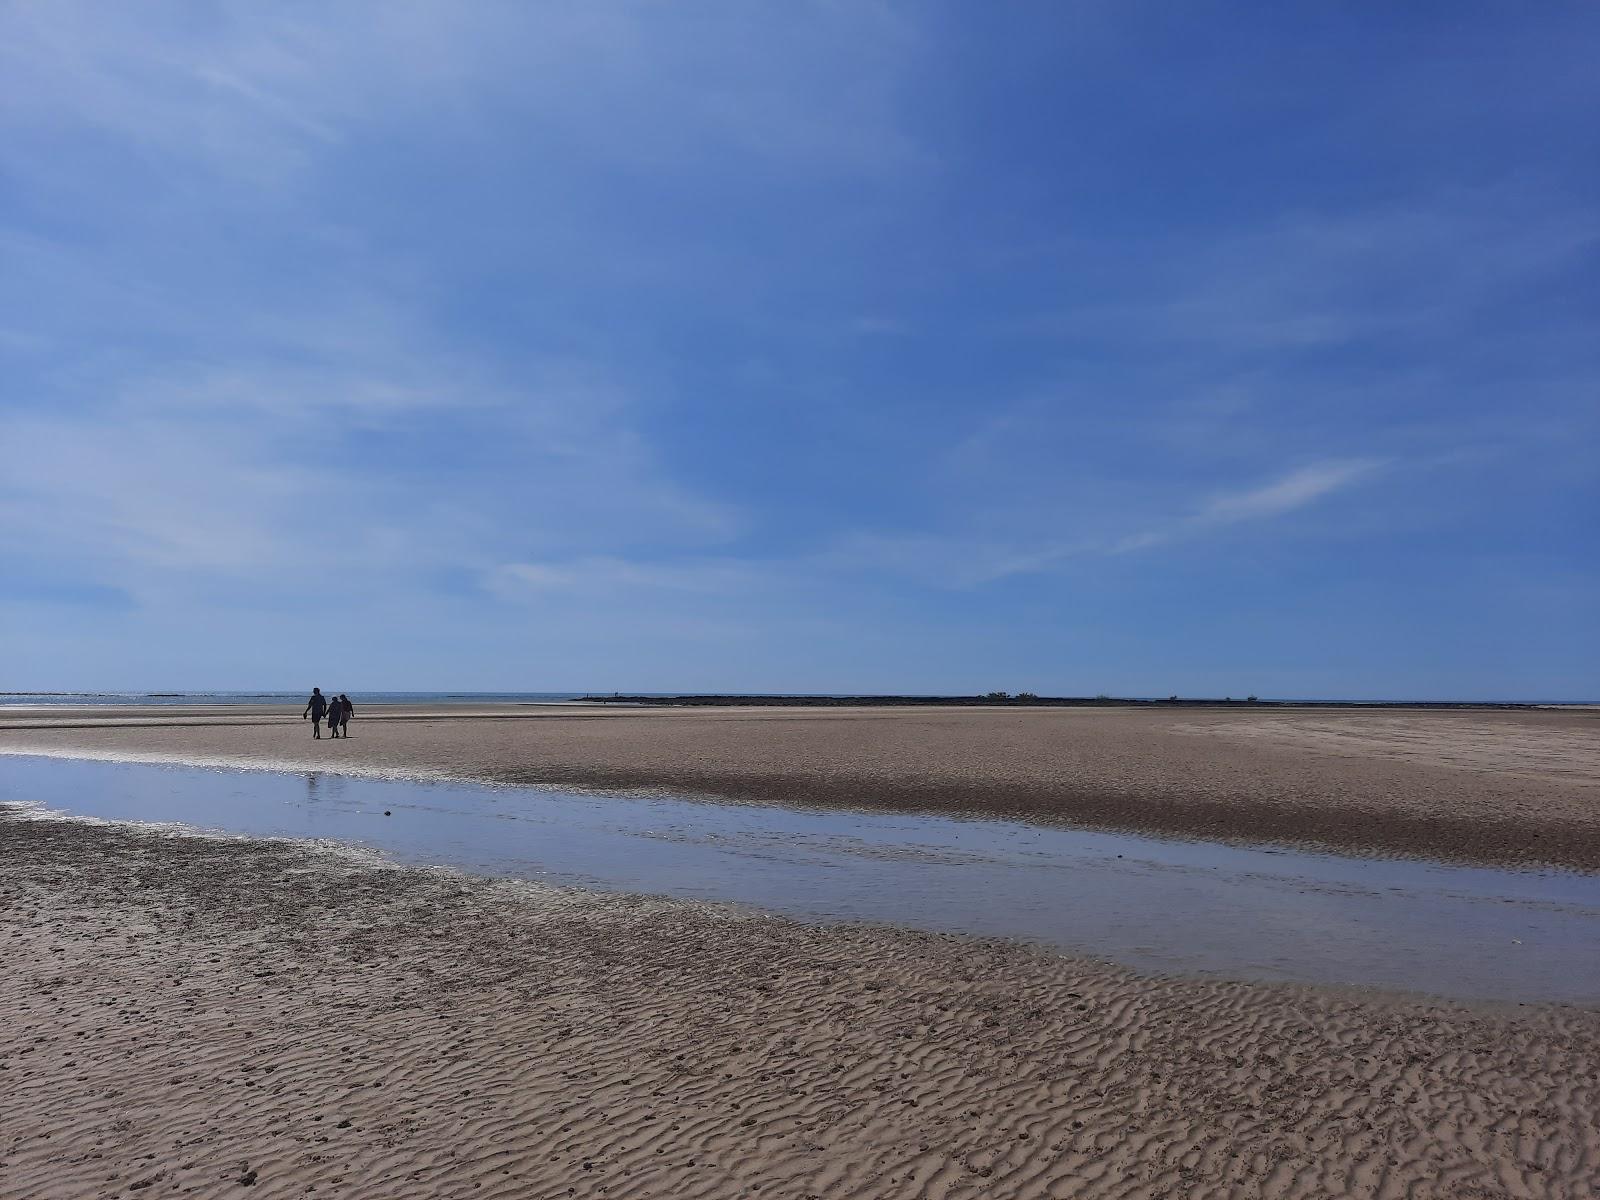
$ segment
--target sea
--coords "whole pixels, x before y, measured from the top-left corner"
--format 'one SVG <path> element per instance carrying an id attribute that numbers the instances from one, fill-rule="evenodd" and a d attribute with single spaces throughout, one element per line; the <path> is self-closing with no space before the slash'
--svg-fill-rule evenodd
<path id="1" fill-rule="evenodd" d="M 310 691 L 198 691 L 0 692 L 0 710 L 129 705 L 151 706 L 304 705 Z M 395 691 L 366 692 L 341 687 L 334 689 L 367 704 L 472 704 L 563 703 L 612 694 L 605 690 L 553 692 Z M 1594 707 L 1598 701 L 1570 700 L 1367 700 L 1269 697 L 1267 705 L 1304 705 L 1402 707 L 1414 704 L 1426 707 Z M 652 692 L 632 690 L 621 694 L 644 697 L 728 695 L 688 691 Z M 796 698 L 819 699 L 856 699 L 857 695 L 838 693 L 782 693 Z M 1163 697 L 1120 697 L 1121 701 L 1161 701 Z M 1213 704 L 1217 699 L 1185 698 L 1185 704 Z"/>
<path id="2" fill-rule="evenodd" d="M 181 707 L 215 705 L 303 705 L 310 690 L 303 689 L 295 692 L 221 691 L 150 692 L 0 692 L 0 708 L 80 707 L 128 705 Z M 361 692 L 340 688 L 348 694 L 359 697 L 367 704 L 451 704 L 547 703 L 572 701 L 596 693 L 576 692 Z"/>

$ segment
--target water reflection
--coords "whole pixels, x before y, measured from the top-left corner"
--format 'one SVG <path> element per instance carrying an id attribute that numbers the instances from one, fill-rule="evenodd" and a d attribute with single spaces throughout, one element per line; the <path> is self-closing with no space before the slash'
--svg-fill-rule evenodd
<path id="1" fill-rule="evenodd" d="M 336 838 L 378 847 L 399 859 L 566 884 L 746 903 L 809 919 L 849 919 L 1034 939 L 1150 969 L 1415 989 L 1457 996 L 1600 1003 L 1600 877 L 1389 862 L 935 817 L 811 811 L 454 784 L 386 781 L 324 773 L 247 772 L 0 755 L 0 798 L 35 802 L 62 811 L 116 819 L 171 821 L 244 833 Z"/>

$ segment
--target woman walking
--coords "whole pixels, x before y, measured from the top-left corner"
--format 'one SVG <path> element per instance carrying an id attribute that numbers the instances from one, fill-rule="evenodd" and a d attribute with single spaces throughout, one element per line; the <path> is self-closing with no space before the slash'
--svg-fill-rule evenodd
<path id="1" fill-rule="evenodd" d="M 341 693 L 335 702 L 339 711 L 338 721 L 342 737 L 348 738 L 348 724 L 353 711 L 353 705 L 346 694 Z"/>

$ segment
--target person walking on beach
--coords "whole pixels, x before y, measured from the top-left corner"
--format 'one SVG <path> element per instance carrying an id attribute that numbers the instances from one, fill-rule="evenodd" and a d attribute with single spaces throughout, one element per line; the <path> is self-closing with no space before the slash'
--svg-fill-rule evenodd
<path id="1" fill-rule="evenodd" d="M 327 700 L 327 719 L 328 729 L 331 737 L 338 738 L 341 713 L 341 705 L 337 694 L 330 694 Z"/>
<path id="2" fill-rule="evenodd" d="M 311 719 L 314 739 L 321 739 L 320 721 L 328 710 L 328 702 L 317 687 L 315 686 L 302 715 L 304 720 L 307 716 Z"/>
<path id="3" fill-rule="evenodd" d="M 339 724 L 342 737 L 348 738 L 348 724 L 354 710 L 354 706 L 346 694 L 341 693 L 336 702 L 339 708 Z"/>

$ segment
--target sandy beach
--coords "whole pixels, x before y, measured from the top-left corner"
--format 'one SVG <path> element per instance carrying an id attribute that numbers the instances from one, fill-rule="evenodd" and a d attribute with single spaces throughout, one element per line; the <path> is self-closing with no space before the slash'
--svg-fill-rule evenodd
<path id="1" fill-rule="evenodd" d="M 1600 578 L 1595 259 L 1600 6 L 782 3 L 0 3 L 0 1200 L 1600 1200 Z"/>
<path id="2" fill-rule="evenodd" d="M 366 852 L 308 842 L 170 833 L 150 826 L 46 818 L 14 806 L 0 813 L 0 1198 L 210 1195 L 454 1197 L 1445 1197 L 1474 1200 L 1600 1195 L 1600 1011 L 1584 1006 L 1452 1003 L 1420 994 L 1159 976 L 1005 940 L 848 924 L 813 925 L 720 905 L 612 895 L 394 865 Z M 1039 822 L 1335 847 L 1370 854 L 1591 868 L 1600 863 L 1600 761 L 1593 713 L 968 711 L 633 711 L 394 708 L 361 710 L 348 742 L 313 741 L 305 724 L 280 710 L 43 710 L 3 718 L 0 749 L 28 753 L 687 792 L 749 801 L 1011 816 Z"/>
<path id="3" fill-rule="evenodd" d="M 0 750 L 145 757 L 203 764 L 430 775 L 511 783 L 677 791 L 780 804 L 961 813 L 1201 838 L 1280 842 L 1380 855 L 1403 854 L 1489 863 L 1543 863 L 1600 870 L 1600 711 L 1531 711 L 1100 709 L 619 710 L 554 706 L 365 708 L 359 710 L 349 742 L 313 741 L 297 711 L 242 708 L 44 709 L 0 714 Z"/>
<path id="4" fill-rule="evenodd" d="M 13 1198 L 248 1194 L 265 1196 L 1146 1197 L 1590 1197 L 1600 1181 L 1600 1015 L 1545 1007 L 1478 1008 L 1285 987 L 1150 978 L 1004 943 L 860 928 L 817 928 L 705 906 L 609 898 L 388 866 L 300 843 L 169 836 L 133 827 L 0 817 L 0 905 L 7 969 L 0 977 L 0 1195 Z"/>

